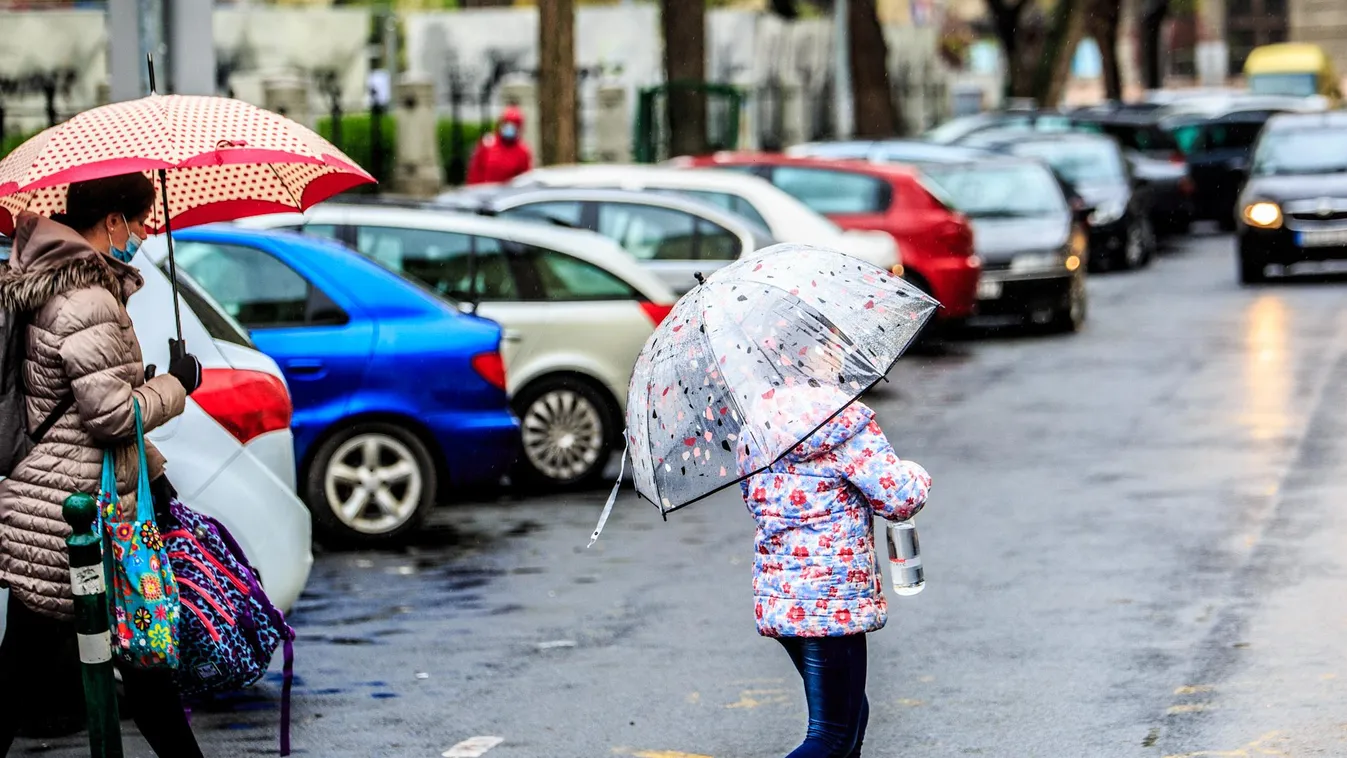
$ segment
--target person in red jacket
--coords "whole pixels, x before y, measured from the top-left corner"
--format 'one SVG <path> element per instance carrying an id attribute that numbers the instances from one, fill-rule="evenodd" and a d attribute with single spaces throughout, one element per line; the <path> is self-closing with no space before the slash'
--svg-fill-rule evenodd
<path id="1" fill-rule="evenodd" d="M 483 136 L 472 156 L 467 172 L 466 183 L 470 184 L 506 182 L 532 169 L 532 153 L 522 140 L 523 115 L 516 106 L 508 106 L 503 112 L 496 131 Z"/>

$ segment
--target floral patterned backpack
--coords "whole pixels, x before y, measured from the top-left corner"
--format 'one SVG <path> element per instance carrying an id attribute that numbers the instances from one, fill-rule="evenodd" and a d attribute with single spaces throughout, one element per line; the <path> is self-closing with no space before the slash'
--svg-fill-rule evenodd
<path id="1" fill-rule="evenodd" d="M 161 534 L 154 518 L 153 496 L 150 484 L 141 413 L 138 401 L 133 400 L 139 470 L 137 489 L 137 513 L 131 520 L 124 520 L 120 517 L 114 456 L 111 450 L 105 450 L 98 501 L 105 537 L 104 559 L 109 588 L 108 595 L 114 654 L 121 660 L 139 669 L 176 669 L 179 661 L 178 635 L 179 601 L 178 589 Z"/>

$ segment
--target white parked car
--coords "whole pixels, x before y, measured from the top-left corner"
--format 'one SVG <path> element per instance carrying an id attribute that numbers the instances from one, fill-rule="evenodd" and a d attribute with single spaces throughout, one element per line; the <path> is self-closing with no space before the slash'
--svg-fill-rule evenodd
<path id="1" fill-rule="evenodd" d="M 246 332 L 180 272 L 183 281 L 181 317 L 187 347 L 203 364 L 203 385 L 189 398 L 184 413 L 146 435 L 167 458 L 167 473 L 183 503 L 220 521 L 236 539 L 259 574 L 269 597 L 283 612 L 292 609 L 307 582 L 312 563 L 311 516 L 296 494 L 293 442 L 289 425 L 291 410 L 289 391 L 276 362 L 253 348 Z M 128 301 L 128 310 L 141 343 L 145 364 L 168 370 L 168 339 L 175 333 L 169 278 L 151 262 L 163 256 L 164 238 L 151 238 L 133 261 L 143 274 L 146 286 Z M 0 590 L 0 637 L 4 626 L 4 592 Z"/>
<path id="2" fill-rule="evenodd" d="M 806 244 L 833 249 L 861 259 L 890 271 L 901 263 L 898 248 L 892 236 L 884 232 L 842 229 L 831 221 L 765 180 L 740 172 L 713 169 L 690 171 L 673 167 L 617 164 L 595 164 L 544 168 L 527 172 L 514 180 L 514 186 L 542 185 L 547 186 L 603 187 L 633 190 L 674 191 L 692 195 L 725 208 L 763 226 L 777 242 Z"/>
<path id="3" fill-rule="evenodd" d="M 256 217 L 238 223 L 251 228 L 284 229 L 336 239 L 364 255 L 503 326 L 502 353 L 506 368 L 507 388 L 521 425 L 523 455 L 516 473 L 527 484 L 553 486 L 591 484 L 599 479 L 621 439 L 627 389 L 637 353 L 677 300 L 670 288 L 612 241 L 599 235 L 530 221 L 504 219 L 432 209 L 369 205 L 321 204 L 305 213 Z"/>
<path id="4" fill-rule="evenodd" d="M 578 187 L 540 187 L 520 188 L 497 185 L 481 185 L 441 194 L 435 204 L 453 209 L 590 230 L 615 241 L 680 295 L 695 287 L 697 273 L 707 275 L 733 261 L 776 243 L 765 228 L 735 213 L 680 192 L 646 192 Z"/>

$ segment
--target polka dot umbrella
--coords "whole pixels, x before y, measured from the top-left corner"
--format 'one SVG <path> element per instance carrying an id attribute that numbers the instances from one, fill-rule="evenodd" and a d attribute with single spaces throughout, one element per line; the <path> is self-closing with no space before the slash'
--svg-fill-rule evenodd
<path id="1" fill-rule="evenodd" d="M 838 252 L 802 245 L 780 243 L 717 271 L 681 298 L 638 355 L 628 392 L 626 436 L 636 490 L 666 514 L 716 492 L 775 464 L 882 379 L 936 311 L 937 302 L 906 281 L 868 263 Z M 596 540 L 615 499 L 616 487 L 593 536 Z"/>
<path id="2" fill-rule="evenodd" d="M 75 182 L 137 172 L 151 176 L 159 199 L 145 225 L 151 233 L 170 233 L 169 248 L 172 263 L 171 229 L 273 213 L 302 211 L 345 190 L 376 180 L 333 145 L 294 121 L 239 100 L 217 97 L 154 94 L 142 99 L 111 104 L 88 110 L 29 139 L 0 161 L 0 233 L 12 236 L 17 216 L 24 211 L 47 215 L 64 211 L 68 186 Z M 174 346 L 175 354 L 181 351 L 181 325 L 178 317 L 179 342 Z M 175 319 L 178 306 L 175 277 Z"/>

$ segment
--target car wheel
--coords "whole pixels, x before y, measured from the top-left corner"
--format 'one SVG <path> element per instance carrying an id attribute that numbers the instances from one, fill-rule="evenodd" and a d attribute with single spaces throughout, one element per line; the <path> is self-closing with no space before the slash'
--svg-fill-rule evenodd
<path id="1" fill-rule="evenodd" d="M 1050 331 L 1057 333 L 1073 333 L 1079 330 L 1085 323 L 1088 313 L 1088 293 L 1084 276 L 1076 275 L 1072 280 L 1068 303 L 1065 307 L 1058 309 L 1049 325 Z"/>
<path id="2" fill-rule="evenodd" d="M 570 376 L 536 381 L 517 395 L 513 404 L 520 421 L 523 454 L 519 457 L 516 480 L 527 487 L 572 487 L 592 484 L 601 478 L 612 453 L 617 413 L 603 393 L 588 382 Z"/>
<path id="3" fill-rule="evenodd" d="M 321 445 L 308 469 L 306 499 L 320 534 L 333 541 L 364 544 L 393 541 L 418 528 L 434 505 L 437 487 L 437 472 L 431 453 L 417 436 L 404 428 L 388 423 L 362 423 L 335 435 Z"/>
<path id="4" fill-rule="evenodd" d="M 1140 222 L 1135 220 L 1128 224 L 1124 245 L 1118 263 L 1118 268 L 1129 270 L 1137 269 L 1144 265 L 1148 256 L 1146 246 L 1144 231 Z"/>
<path id="5" fill-rule="evenodd" d="M 1266 263 L 1242 248 L 1238 255 L 1238 270 L 1239 282 L 1244 285 L 1250 285 L 1262 283 L 1267 280 L 1266 271 Z"/>

